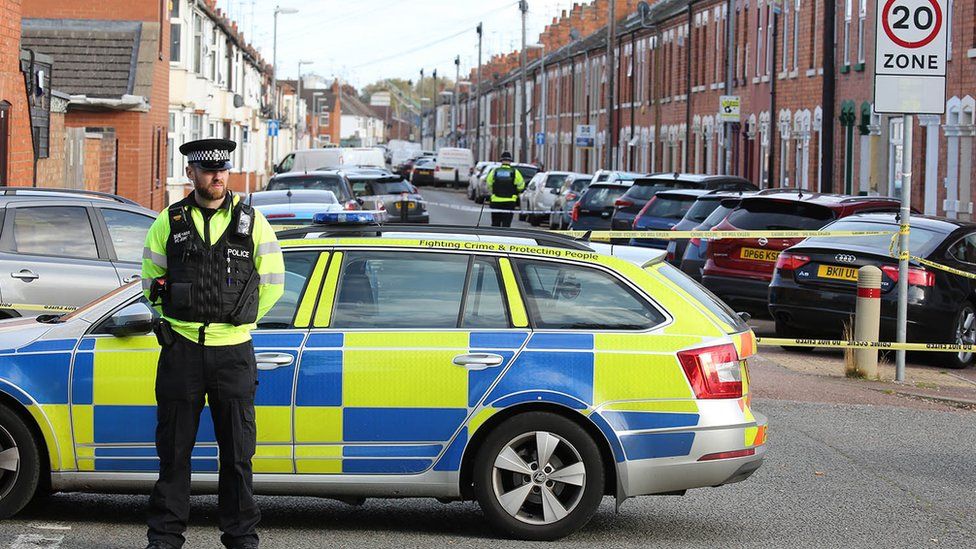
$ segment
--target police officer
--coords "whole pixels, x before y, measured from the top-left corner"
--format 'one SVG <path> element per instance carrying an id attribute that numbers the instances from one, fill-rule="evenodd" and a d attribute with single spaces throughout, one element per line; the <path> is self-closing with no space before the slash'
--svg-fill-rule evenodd
<path id="1" fill-rule="evenodd" d="M 249 331 L 283 294 L 284 270 L 283 257 L 272 227 L 263 216 L 226 188 L 231 154 L 237 144 L 220 138 L 188 142 L 178 149 L 188 158 L 186 174 L 195 187 L 188 196 L 161 212 L 147 234 L 142 270 L 143 288 L 150 301 L 161 308 L 162 317 L 155 330 L 161 345 L 155 388 L 157 407 L 156 449 L 160 460 L 159 478 L 151 494 L 148 521 L 148 549 L 177 549 L 182 546 L 189 513 L 191 457 L 205 400 L 209 405 L 219 449 L 219 522 L 224 546 L 234 549 L 258 548 L 257 524 L 261 516 L 252 495 L 252 460 L 256 444 L 254 400 L 258 375 Z"/>
<path id="2" fill-rule="evenodd" d="M 487 188 L 490 195 L 492 227 L 510 227 L 513 216 L 512 210 L 515 210 L 518 203 L 518 198 L 525 188 L 524 178 L 518 170 L 512 167 L 512 155 L 508 152 L 503 152 L 500 157 L 501 165 L 492 169 L 486 177 Z M 497 210 L 511 210 L 509 211 L 499 211 Z"/>

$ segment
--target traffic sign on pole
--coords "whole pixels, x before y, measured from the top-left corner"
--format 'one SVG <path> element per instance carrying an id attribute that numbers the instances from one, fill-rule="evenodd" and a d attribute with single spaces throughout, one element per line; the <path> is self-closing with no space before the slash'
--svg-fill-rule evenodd
<path id="1" fill-rule="evenodd" d="M 948 0 L 877 0 L 874 109 L 878 113 L 917 114 L 944 114 L 946 89 L 947 31 L 949 24 Z"/>
<path id="2" fill-rule="evenodd" d="M 545 143 L 545 134 L 542 132 L 537 132 L 535 135 L 535 144 L 540 145 L 544 145 Z"/>

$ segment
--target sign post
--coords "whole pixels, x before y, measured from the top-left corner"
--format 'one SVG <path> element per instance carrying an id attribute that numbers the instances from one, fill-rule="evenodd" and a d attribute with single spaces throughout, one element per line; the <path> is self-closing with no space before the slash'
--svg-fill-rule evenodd
<path id="1" fill-rule="evenodd" d="M 741 118 L 740 109 L 741 101 L 739 96 L 733 95 L 722 95 L 720 97 L 718 117 L 721 122 L 740 122 Z"/>
<path id="2" fill-rule="evenodd" d="M 899 218 L 899 267 L 896 339 L 900 344 L 907 341 L 908 264 L 910 259 L 909 240 L 910 227 L 913 114 L 944 114 L 945 106 L 948 11 L 948 0 L 877 0 L 874 97 L 874 109 L 876 113 L 902 114 L 903 118 L 902 182 Z M 896 381 L 902 382 L 905 378 L 905 350 L 897 350 L 896 355 Z"/>
<path id="3" fill-rule="evenodd" d="M 594 125 L 590 125 L 578 124 L 576 128 L 575 146 L 582 148 L 591 148 L 595 146 L 595 137 L 596 133 Z"/>

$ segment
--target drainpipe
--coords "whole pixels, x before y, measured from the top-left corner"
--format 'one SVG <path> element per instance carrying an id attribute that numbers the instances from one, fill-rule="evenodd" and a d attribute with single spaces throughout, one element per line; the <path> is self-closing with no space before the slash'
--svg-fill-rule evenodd
<path id="1" fill-rule="evenodd" d="M 687 11 L 688 17 L 688 32 L 685 38 L 686 58 L 686 124 L 684 148 L 684 172 L 690 172 L 690 164 L 691 154 L 688 154 L 692 121 L 692 89 L 691 66 L 692 57 L 691 54 L 691 35 L 693 27 L 693 7 L 696 2 L 691 0 L 688 5 Z"/>
<path id="2" fill-rule="evenodd" d="M 821 148 L 821 173 L 820 192 L 832 192 L 834 160 L 835 88 L 835 63 L 834 54 L 836 7 L 835 2 L 829 1 L 824 3 L 824 19 L 828 24 L 823 25 L 822 55 L 823 69 L 822 107 L 823 113 L 821 132 L 821 142 L 827 146 Z"/>

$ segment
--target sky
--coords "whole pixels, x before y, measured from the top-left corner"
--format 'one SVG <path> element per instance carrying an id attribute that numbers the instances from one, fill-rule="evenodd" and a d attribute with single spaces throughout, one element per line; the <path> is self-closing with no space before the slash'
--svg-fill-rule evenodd
<path id="1" fill-rule="evenodd" d="M 427 78 L 436 67 L 439 76 L 455 77 L 454 57 L 460 55 L 462 80 L 477 63 L 477 36 L 475 29 L 480 20 L 484 24 L 483 59 L 485 63 L 493 54 L 509 52 L 520 47 L 521 39 L 520 15 L 517 0 L 277 0 L 218 0 L 218 6 L 224 9 L 268 62 L 272 62 L 274 7 L 298 9 L 297 14 L 278 14 L 278 79 L 293 79 L 298 75 L 298 61 L 312 61 L 312 65 L 303 65 L 302 73 L 312 72 L 325 77 L 339 77 L 358 88 L 384 78 L 418 79 L 420 69 L 424 67 Z M 573 0 L 529 0 L 526 41 L 532 43 L 559 12 L 572 7 Z"/>

